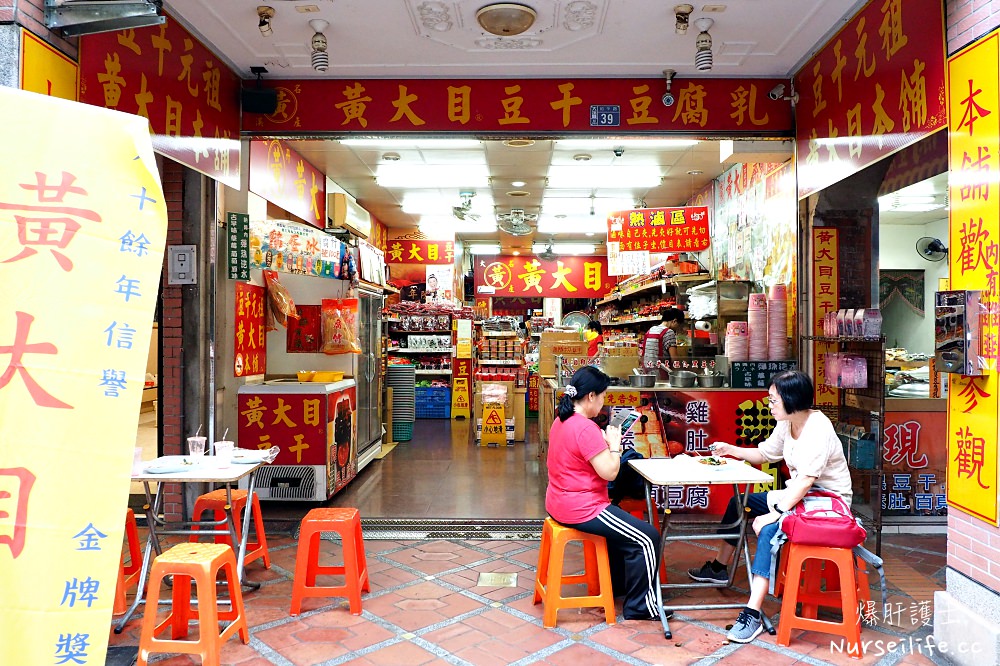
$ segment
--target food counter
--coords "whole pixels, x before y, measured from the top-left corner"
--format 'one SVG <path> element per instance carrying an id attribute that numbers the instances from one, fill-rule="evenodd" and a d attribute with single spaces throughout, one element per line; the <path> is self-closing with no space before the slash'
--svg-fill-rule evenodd
<path id="1" fill-rule="evenodd" d="M 666 457 L 684 453 L 691 455 L 708 455 L 708 445 L 715 441 L 722 441 L 741 446 L 756 446 L 770 434 L 775 424 L 767 405 L 767 389 L 675 388 L 664 382 L 658 382 L 653 388 L 640 389 L 627 386 L 610 386 L 605 399 L 605 410 L 595 419 L 602 427 L 616 410 L 635 408 L 641 415 L 639 420 L 623 438 L 623 445 L 631 446 L 647 457 Z M 658 506 L 681 512 L 723 514 L 732 490 L 724 486 L 692 485 L 656 489 Z M 563 390 L 556 387 L 554 378 L 542 380 L 539 423 L 543 452 L 547 446 L 548 432 L 554 418 L 556 402 Z M 778 465 L 764 464 L 761 469 L 778 479 Z"/>
<path id="2" fill-rule="evenodd" d="M 350 379 L 329 383 L 277 379 L 258 384 L 241 386 L 238 392 L 238 445 L 243 448 L 269 448 L 277 445 L 281 450 L 273 464 L 261 470 L 257 491 L 262 500 L 315 500 L 324 501 L 347 485 L 357 473 L 357 398 L 355 380 Z"/>

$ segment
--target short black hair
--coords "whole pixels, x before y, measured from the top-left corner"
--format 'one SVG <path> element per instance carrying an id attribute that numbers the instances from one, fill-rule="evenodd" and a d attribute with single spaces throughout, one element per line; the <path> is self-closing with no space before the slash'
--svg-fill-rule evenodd
<path id="1" fill-rule="evenodd" d="M 682 322 L 684 319 L 684 312 L 674 307 L 661 308 L 660 312 L 661 322 L 666 323 L 672 321 L 678 321 Z"/>
<path id="2" fill-rule="evenodd" d="M 790 414 L 810 409 L 814 403 L 815 395 L 812 379 L 805 372 L 788 370 L 773 376 L 771 383 L 775 388 L 781 400 L 785 412 Z"/>
<path id="3" fill-rule="evenodd" d="M 603 332 L 602 326 L 599 321 L 595 320 L 589 320 L 585 328 L 588 330 L 592 330 L 601 335 Z"/>

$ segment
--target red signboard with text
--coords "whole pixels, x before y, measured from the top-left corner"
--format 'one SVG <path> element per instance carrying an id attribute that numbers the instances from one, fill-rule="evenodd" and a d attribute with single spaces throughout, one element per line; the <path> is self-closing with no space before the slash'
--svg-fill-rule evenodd
<path id="1" fill-rule="evenodd" d="M 281 139 L 255 140 L 250 142 L 249 189 L 266 200 L 301 219 L 312 226 L 323 229 L 326 221 L 326 206 L 325 175 Z"/>
<path id="2" fill-rule="evenodd" d="M 387 241 L 386 250 L 386 263 L 393 264 L 454 264 L 454 242 L 450 240 L 427 240 L 394 238 Z"/>
<path id="3" fill-rule="evenodd" d="M 706 206 L 639 209 L 611 213 L 608 217 L 608 242 L 620 242 L 620 251 L 679 252 L 695 252 L 707 249 L 710 244 L 708 210 Z"/>
<path id="4" fill-rule="evenodd" d="M 265 287 L 235 281 L 236 297 L 236 305 L 234 335 L 234 376 L 239 377 L 264 374 L 266 369 L 266 338 L 264 322 Z"/>
<path id="5" fill-rule="evenodd" d="M 781 79 L 740 79 L 706 78 L 673 82 L 676 104 L 666 108 L 661 102 L 663 79 L 622 79 L 406 79 L 278 80 L 265 82 L 278 91 L 279 107 L 273 115 L 245 115 L 243 130 L 257 132 L 424 132 L 447 131 L 480 132 L 584 131 L 717 132 L 757 136 L 791 133 L 792 127 L 791 104 L 769 98 L 768 93 Z M 618 125 L 597 127 L 592 116 L 597 108 L 618 118 Z"/>
<path id="6" fill-rule="evenodd" d="M 550 298 L 601 298 L 611 290 L 614 284 L 608 273 L 607 257 L 601 256 L 565 256 L 550 260 L 544 260 L 530 255 L 512 256 L 475 257 L 475 293 L 479 296 L 524 296 Z"/>
<path id="7" fill-rule="evenodd" d="M 240 78 L 176 21 L 168 16 L 166 22 L 159 26 L 100 33 L 81 37 L 79 59 L 79 101 L 138 115 L 149 119 L 156 151 L 236 189 L 240 189 Z"/>
<path id="8" fill-rule="evenodd" d="M 798 197 L 802 197 L 823 188 L 944 127 L 947 116 L 945 97 L 945 37 L 943 4 L 937 0 L 872 0 L 795 75 L 794 83 L 798 99 L 795 107 L 796 123 Z"/>

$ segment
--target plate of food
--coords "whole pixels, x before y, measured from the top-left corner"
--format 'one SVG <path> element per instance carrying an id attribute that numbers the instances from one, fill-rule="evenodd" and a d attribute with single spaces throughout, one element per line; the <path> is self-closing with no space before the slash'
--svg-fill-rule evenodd
<path id="1" fill-rule="evenodd" d="M 155 461 L 151 464 L 143 468 L 143 472 L 150 474 L 164 474 L 179 473 L 191 471 L 197 468 L 200 465 L 190 458 L 177 456 L 179 457 L 166 458 Z"/>
<path id="2" fill-rule="evenodd" d="M 723 459 L 715 456 L 702 456 L 698 458 L 698 462 L 702 464 L 714 467 L 724 466 L 727 462 Z"/>

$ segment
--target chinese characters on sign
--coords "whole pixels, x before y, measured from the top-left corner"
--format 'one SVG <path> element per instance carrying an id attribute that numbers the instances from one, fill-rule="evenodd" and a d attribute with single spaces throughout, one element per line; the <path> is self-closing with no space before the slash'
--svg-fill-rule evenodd
<path id="1" fill-rule="evenodd" d="M 513 296 L 547 298 L 601 298 L 614 286 L 608 274 L 606 256 L 567 256 L 549 260 L 543 260 L 531 255 L 505 256 L 476 257 L 475 278 L 476 293 L 488 293 L 495 296 Z"/>
<path id="2" fill-rule="evenodd" d="M 884 475 L 881 501 L 883 511 L 894 515 L 942 515 L 947 513 L 945 494 L 946 470 L 949 465 L 945 448 L 939 444 L 947 440 L 946 412 L 942 411 L 922 412 L 886 412 L 882 449 Z"/>
<path id="3" fill-rule="evenodd" d="M 266 369 L 266 333 L 264 323 L 265 287 L 238 282 L 235 284 L 236 302 L 234 337 L 234 376 L 239 377 L 264 374 Z"/>
<path id="4" fill-rule="evenodd" d="M 340 241 L 316 229 L 292 222 L 277 220 L 252 221 L 250 227 L 250 268 L 263 269 L 328 278 L 340 278 L 345 245 Z"/>
<path id="5" fill-rule="evenodd" d="M 978 376 L 951 375 L 948 398 L 947 467 L 947 500 L 949 505 L 993 524 L 998 522 L 998 461 L 997 430 L 998 408 L 998 302 L 997 273 L 1000 262 L 1000 227 L 998 223 L 995 175 L 1000 169 L 1000 96 L 997 83 L 1000 72 L 1000 35 L 995 32 L 950 57 L 948 63 L 949 160 L 954 176 L 949 182 L 949 248 L 951 289 L 979 291 L 984 314 L 980 315 L 981 355 L 987 359 L 986 375 Z"/>
<path id="6" fill-rule="evenodd" d="M 392 238 L 387 241 L 386 264 L 434 264 L 441 265 L 454 263 L 454 242 L 450 240 L 420 240 L 414 239 Z"/>
<path id="7" fill-rule="evenodd" d="M 827 313 L 838 309 L 839 293 L 838 254 L 838 229 L 815 227 L 812 232 L 812 250 L 814 322 L 812 327 L 815 336 L 823 333 L 823 320 Z M 825 364 L 827 353 L 835 350 L 835 345 L 816 341 L 813 346 L 813 366 L 815 370 L 815 400 L 817 405 L 836 405 L 838 400 L 837 389 L 827 384 Z"/>
<path id="8" fill-rule="evenodd" d="M 944 127 L 947 109 L 944 105 L 944 70 L 945 34 L 942 4 L 936 0 L 872 0 L 798 72 L 794 82 L 799 101 L 796 107 L 797 176 L 799 197 L 823 188 Z"/>
<path id="9" fill-rule="evenodd" d="M 660 252 L 698 252 L 706 249 L 710 246 L 708 208 L 704 206 L 693 207 L 641 209 L 611 213 L 608 217 L 608 243 L 618 243 L 619 252 L 639 251 Z"/>
<path id="10" fill-rule="evenodd" d="M 254 140 L 250 142 L 249 190 L 320 230 L 326 226 L 326 176 L 285 142 L 279 139 L 266 140 Z"/>
<path id="11" fill-rule="evenodd" d="M 80 38 L 80 102 L 138 115 L 148 119 L 157 151 L 233 188 L 240 189 L 240 145 L 239 140 L 240 78 L 170 16 L 165 23 L 158 26 L 87 35 Z"/>
<path id="12" fill-rule="evenodd" d="M 226 249 L 227 253 L 228 279 L 249 281 L 250 260 L 249 255 L 249 240 L 250 236 L 249 215 L 229 211 L 226 215 L 227 225 L 227 242 Z"/>

